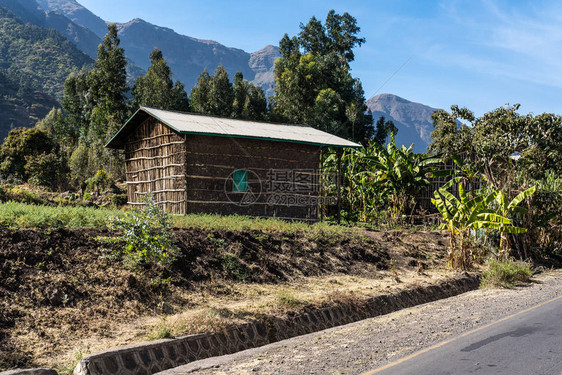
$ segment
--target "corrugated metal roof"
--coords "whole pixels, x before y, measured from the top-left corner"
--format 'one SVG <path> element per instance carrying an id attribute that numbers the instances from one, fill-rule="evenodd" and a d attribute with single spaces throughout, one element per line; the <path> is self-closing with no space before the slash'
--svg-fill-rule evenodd
<path id="1" fill-rule="evenodd" d="M 354 148 L 363 147 L 358 144 L 308 126 L 281 124 L 223 118 L 196 114 L 163 110 L 146 107 L 141 107 L 105 146 L 112 148 L 122 148 L 126 135 L 138 122 L 133 120 L 143 112 L 156 118 L 181 134 L 199 134 L 213 136 L 220 136 L 257 139 L 308 144 L 333 147 L 350 147 Z"/>

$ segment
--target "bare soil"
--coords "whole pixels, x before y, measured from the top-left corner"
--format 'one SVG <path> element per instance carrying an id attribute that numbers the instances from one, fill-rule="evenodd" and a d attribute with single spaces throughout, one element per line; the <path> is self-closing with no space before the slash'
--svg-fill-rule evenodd
<path id="1" fill-rule="evenodd" d="M 115 235 L 103 229 L 56 229 L 48 231 L 0 229 L 0 371 L 15 367 L 54 367 L 67 374 L 81 355 L 120 345 L 161 337 L 162 333 L 177 335 L 202 332 L 254 318 L 262 314 L 283 314 L 312 306 L 328 305 L 342 299 L 359 298 L 414 284 L 427 283 L 444 276 L 444 259 L 447 236 L 441 232 L 415 231 L 366 232 L 361 235 L 323 237 L 304 233 L 210 231 L 195 229 L 174 231 L 181 253 L 169 270 L 154 268 L 132 271 L 122 262 L 105 257 L 95 237 Z"/>

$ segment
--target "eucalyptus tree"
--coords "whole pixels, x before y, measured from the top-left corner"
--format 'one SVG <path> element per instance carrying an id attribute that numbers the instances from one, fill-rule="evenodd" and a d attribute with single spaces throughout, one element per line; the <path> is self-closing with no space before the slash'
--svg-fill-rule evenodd
<path id="1" fill-rule="evenodd" d="M 366 40 L 357 36 L 360 31 L 355 18 L 346 12 L 341 16 L 331 9 L 324 24 L 313 16 L 306 25 L 300 24 L 301 31 L 297 36 L 289 37 L 286 33 L 280 42 L 280 50 L 282 57 L 275 62 L 275 93 L 272 99 L 273 115 L 284 121 L 305 124 L 334 133 L 339 136 L 367 143 L 373 134 L 372 116 L 367 113 L 363 89 L 360 81 L 351 76 L 350 62 L 354 60 L 354 48 L 363 44 Z"/>
<path id="2" fill-rule="evenodd" d="M 189 100 L 183 84 L 179 81 L 173 82 L 171 70 L 163 56 L 162 52 L 155 48 L 150 55 L 151 66 L 148 69 L 146 74 L 138 78 L 132 91 L 135 101 L 136 106 L 145 106 L 168 110 L 189 111 L 190 109 Z"/>

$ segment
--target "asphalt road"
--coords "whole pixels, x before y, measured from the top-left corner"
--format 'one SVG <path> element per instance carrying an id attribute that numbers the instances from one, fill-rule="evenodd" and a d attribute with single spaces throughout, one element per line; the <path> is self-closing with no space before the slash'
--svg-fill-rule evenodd
<path id="1" fill-rule="evenodd" d="M 382 367 L 365 373 L 364 375 L 407 375 L 486 374 L 534 375 L 562 375 L 562 296 L 522 311 L 432 346 Z"/>

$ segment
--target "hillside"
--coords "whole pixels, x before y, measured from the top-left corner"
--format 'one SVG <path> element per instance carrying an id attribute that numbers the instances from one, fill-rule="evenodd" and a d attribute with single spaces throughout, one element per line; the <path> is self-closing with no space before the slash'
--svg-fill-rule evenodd
<path id="1" fill-rule="evenodd" d="M 272 81 L 268 79 L 267 72 L 271 70 L 274 59 L 279 55 L 278 48 L 269 46 L 253 54 L 248 53 L 240 49 L 226 47 L 218 42 L 207 40 L 202 40 L 179 34 L 171 29 L 154 25 L 140 19 L 135 19 L 127 23 L 118 25 L 121 42 L 126 54 L 132 61 L 143 69 L 147 69 L 150 63 L 149 56 L 153 48 L 157 47 L 162 51 L 174 74 L 174 78 L 184 83 L 188 91 L 196 84 L 198 76 L 205 69 L 212 73 L 220 63 L 225 67 L 231 79 L 236 72 L 242 72 L 245 78 L 252 81 L 258 72 L 261 85 L 268 87 Z"/>
<path id="2" fill-rule="evenodd" d="M 51 10 L 43 10 L 35 0 L 0 0 L 0 7 L 4 7 L 13 13 L 25 23 L 30 23 L 37 26 L 47 28 L 53 28 L 59 32 L 70 41 L 74 43 L 79 49 L 91 57 L 95 59 L 97 47 L 101 41 L 98 36 L 88 29 L 73 22 L 61 13 Z"/>
<path id="3" fill-rule="evenodd" d="M 91 64 L 92 59 L 79 50 L 76 46 L 55 30 L 42 28 L 22 21 L 9 11 L 0 7 L 0 67 L 2 71 L 0 87 L 0 138 L 4 137 L 11 127 L 26 126 L 33 126 L 38 119 L 44 117 L 53 106 L 58 106 L 57 99 L 61 99 L 64 86 L 64 82 L 69 74 Z"/>
<path id="4" fill-rule="evenodd" d="M 34 89 L 30 82 L 25 76 L 14 71 L 0 71 L 0 139 L 6 137 L 12 127 L 31 127 L 40 119 L 44 117 L 53 107 L 59 107 L 58 103 L 53 97 Z"/>
<path id="5" fill-rule="evenodd" d="M 41 91 L 61 99 L 65 81 L 69 74 L 93 63 L 92 59 L 82 52 L 72 43 L 55 30 L 42 28 L 31 24 L 26 24 L 12 13 L 4 8 L 0 8 L 0 48 L 2 52 L 0 56 L 0 68 L 7 69 L 12 68 L 27 74 L 31 79 L 34 85 Z"/>
<path id="6" fill-rule="evenodd" d="M 94 14 L 74 0 L 36 0 L 39 5 L 45 10 L 52 10 L 64 15 L 76 24 L 88 29 L 101 39 L 107 32 L 106 22 Z"/>
<path id="7" fill-rule="evenodd" d="M 399 130 L 396 139 L 396 144 L 409 146 L 414 142 L 414 151 L 419 152 L 425 152 L 431 140 L 430 134 L 433 129 L 433 124 L 431 119 L 431 115 L 436 109 L 420 103 L 412 102 L 392 94 L 379 94 L 367 100 L 366 104 L 371 111 L 376 122 L 379 118 L 383 116 L 388 120 L 392 120 Z"/>

